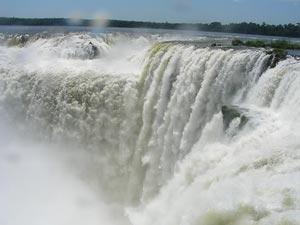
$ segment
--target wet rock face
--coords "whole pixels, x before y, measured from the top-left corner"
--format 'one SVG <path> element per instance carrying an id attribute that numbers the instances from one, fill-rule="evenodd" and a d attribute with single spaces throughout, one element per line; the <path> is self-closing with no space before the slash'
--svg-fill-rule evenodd
<path id="1" fill-rule="evenodd" d="M 271 56 L 268 63 L 270 68 L 274 68 L 278 63 L 278 62 L 287 58 L 287 52 L 285 50 L 281 49 L 274 49 L 267 51 L 267 54 L 270 54 Z"/>
<path id="2" fill-rule="evenodd" d="M 222 106 L 222 109 L 221 109 L 223 116 L 223 121 L 224 129 L 226 130 L 229 126 L 232 121 L 236 118 L 239 118 L 241 122 L 240 121 L 239 128 L 241 128 L 247 123 L 248 119 L 245 115 L 243 115 L 241 111 L 238 107 L 231 106 Z"/>
<path id="3" fill-rule="evenodd" d="M 88 47 L 88 52 L 90 53 L 89 58 L 89 59 L 93 59 L 97 57 L 98 55 L 99 57 L 99 49 L 91 42 L 89 42 Z"/>

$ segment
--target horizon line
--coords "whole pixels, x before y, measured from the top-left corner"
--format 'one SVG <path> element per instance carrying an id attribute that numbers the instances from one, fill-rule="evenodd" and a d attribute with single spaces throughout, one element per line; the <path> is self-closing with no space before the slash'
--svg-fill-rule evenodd
<path id="1" fill-rule="evenodd" d="M 220 21 L 215 20 L 210 22 L 178 22 L 160 21 L 140 20 L 132 20 L 124 19 L 108 18 L 104 18 L 104 20 L 109 21 L 116 21 L 133 22 L 152 23 L 162 24 L 166 24 L 187 25 L 207 24 L 217 23 L 221 23 L 222 25 L 239 24 L 246 23 L 250 23 L 262 25 L 262 24 L 279 26 L 277 25 L 287 25 L 289 24 L 300 25 L 300 20 L 299 22 L 291 23 L 293 22 L 286 23 L 282 23 L 274 24 L 276 23 L 258 22 L 246 21 L 234 22 L 230 22 L 224 23 Z M 57 19 L 72 20 L 75 18 L 69 17 L 27 17 L 9 16 L 0 16 L 0 19 L 49 19 Z M 99 19 L 95 18 L 76 18 L 76 20 L 81 21 L 96 21 Z"/>

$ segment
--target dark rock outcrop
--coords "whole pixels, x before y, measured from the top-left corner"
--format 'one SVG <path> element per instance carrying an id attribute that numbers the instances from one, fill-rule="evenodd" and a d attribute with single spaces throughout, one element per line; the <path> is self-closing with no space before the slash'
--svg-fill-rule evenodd
<path id="1" fill-rule="evenodd" d="M 273 50 L 269 50 L 268 49 L 267 54 L 270 54 L 271 56 L 269 60 L 268 65 L 270 68 L 274 68 L 278 63 L 278 62 L 287 58 L 287 52 L 285 50 L 281 49 L 271 49 Z"/>
<path id="2" fill-rule="evenodd" d="M 241 128 L 248 122 L 248 118 L 244 115 L 243 114 L 241 110 L 237 107 L 233 106 L 222 106 L 221 110 L 223 115 L 223 121 L 224 129 L 226 130 L 229 126 L 232 121 L 236 118 L 240 118 L 240 121 L 239 128 Z"/>

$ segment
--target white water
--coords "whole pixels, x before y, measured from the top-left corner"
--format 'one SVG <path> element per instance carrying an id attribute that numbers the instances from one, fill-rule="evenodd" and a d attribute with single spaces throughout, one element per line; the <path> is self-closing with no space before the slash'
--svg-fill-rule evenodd
<path id="1" fill-rule="evenodd" d="M 112 35 L 95 36 L 87 34 L 70 34 L 31 39 L 24 47 L 0 46 L 0 98 L 1 118 L 0 184 L 0 223 L 4 225 L 35 224 L 100 224 L 167 225 L 300 224 L 300 121 L 298 117 L 300 110 L 300 62 L 292 58 L 282 61 L 273 69 L 267 68 L 269 57 L 263 50 L 239 50 L 202 47 L 192 43 L 172 42 L 154 44 L 163 37 Z M 221 110 L 223 106 L 236 109 L 241 116 L 227 121 Z M 90 60 L 90 41 L 97 47 L 100 53 L 96 58 Z M 242 116 L 247 118 L 244 124 Z"/>

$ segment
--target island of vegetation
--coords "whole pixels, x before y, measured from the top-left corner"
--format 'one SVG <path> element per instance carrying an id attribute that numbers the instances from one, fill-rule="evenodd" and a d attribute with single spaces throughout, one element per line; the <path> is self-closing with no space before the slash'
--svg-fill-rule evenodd
<path id="1" fill-rule="evenodd" d="M 240 39 L 233 39 L 232 41 L 232 45 L 235 46 L 242 46 L 260 48 L 266 48 L 266 52 L 272 56 L 269 63 L 271 68 L 275 67 L 276 64 L 281 60 L 286 58 L 287 56 L 287 50 L 300 50 L 300 43 L 293 43 L 286 40 L 265 41 L 261 40 L 246 40 L 244 41 Z"/>
<path id="2" fill-rule="evenodd" d="M 268 48 L 278 49 L 295 50 L 300 50 L 300 43 L 290 42 L 286 40 L 265 41 L 261 40 L 249 40 L 243 41 L 240 39 L 235 39 L 232 41 L 232 45 L 235 46 L 245 46 L 249 47 Z"/>
<path id="3" fill-rule="evenodd" d="M 300 23 L 294 24 L 291 23 L 282 25 L 272 25 L 264 23 L 260 24 L 249 22 L 223 24 L 219 22 L 205 23 L 188 23 L 148 22 L 136 21 L 114 20 L 107 20 L 107 27 L 138 28 L 148 28 L 171 29 L 184 29 L 205 31 L 214 32 L 236 33 L 245 34 L 266 35 L 271 36 L 294 37 L 300 37 Z M 67 26 L 71 25 L 82 26 L 91 26 L 95 22 L 93 20 L 83 19 L 78 23 L 74 24 L 70 23 L 70 19 L 62 18 L 26 18 L 4 17 L 0 17 L 0 25 L 15 25 L 38 26 Z"/>

